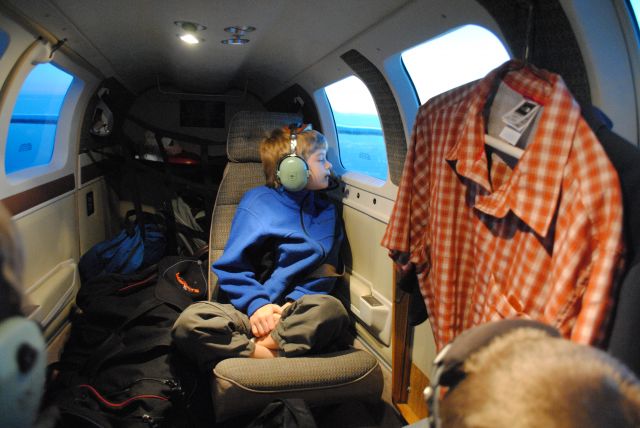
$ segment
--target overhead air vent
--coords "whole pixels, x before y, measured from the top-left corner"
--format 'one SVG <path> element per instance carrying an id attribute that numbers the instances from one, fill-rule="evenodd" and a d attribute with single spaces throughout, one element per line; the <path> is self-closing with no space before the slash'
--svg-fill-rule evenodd
<path id="1" fill-rule="evenodd" d="M 256 28 L 252 26 L 229 26 L 223 30 L 233 35 L 231 38 L 221 40 L 221 43 L 228 45 L 243 45 L 249 43 L 250 40 L 242 37 L 246 35 L 246 34 L 255 30 Z"/>

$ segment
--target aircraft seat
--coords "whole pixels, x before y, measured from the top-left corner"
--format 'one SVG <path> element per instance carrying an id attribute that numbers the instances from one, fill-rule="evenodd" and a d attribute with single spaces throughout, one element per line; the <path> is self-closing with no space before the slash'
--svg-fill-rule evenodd
<path id="1" fill-rule="evenodd" d="M 379 401 L 383 387 L 382 371 L 375 357 L 361 349 L 351 348 L 346 350 L 333 353 L 292 358 L 256 359 L 232 358 L 221 361 L 213 368 L 212 396 L 216 420 L 219 422 L 232 417 L 258 411 L 276 398 L 303 398 L 311 407 L 342 403 L 349 400 Z M 227 142 L 228 163 L 221 182 L 213 209 L 210 235 L 209 264 L 213 263 L 222 253 L 227 240 L 234 213 L 243 194 L 251 188 L 264 184 L 264 175 L 259 154 L 259 141 L 275 128 L 301 121 L 301 117 L 291 114 L 266 112 L 244 111 L 236 114 L 231 120 Z M 217 290 L 215 274 L 209 270 L 209 282 L 213 291 L 211 298 L 216 299 Z"/>

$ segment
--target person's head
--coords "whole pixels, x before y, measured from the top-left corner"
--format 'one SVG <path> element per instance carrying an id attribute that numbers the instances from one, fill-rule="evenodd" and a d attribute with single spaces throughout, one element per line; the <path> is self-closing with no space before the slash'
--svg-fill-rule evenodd
<path id="1" fill-rule="evenodd" d="M 324 135 L 314 130 L 306 130 L 296 134 L 297 143 L 295 153 L 307 163 L 309 171 L 309 175 L 305 189 L 310 190 L 320 190 L 328 187 L 331 164 L 326 157 L 328 145 Z M 277 176 L 278 165 L 283 158 L 291 153 L 291 132 L 289 128 L 279 128 L 272 131 L 271 135 L 263 140 L 260 145 L 260 154 L 267 186 L 277 189 L 281 184 Z"/>
<path id="2" fill-rule="evenodd" d="M 598 349 L 578 344 L 559 337 L 552 337 L 541 329 L 517 328 L 498 337 L 465 359 L 462 369 L 465 377 L 447 392 L 439 404 L 441 427 L 462 428 L 480 427 L 511 428 L 556 427 L 561 428 L 620 427 L 640 426 L 640 383 L 630 371 L 616 360 Z"/>

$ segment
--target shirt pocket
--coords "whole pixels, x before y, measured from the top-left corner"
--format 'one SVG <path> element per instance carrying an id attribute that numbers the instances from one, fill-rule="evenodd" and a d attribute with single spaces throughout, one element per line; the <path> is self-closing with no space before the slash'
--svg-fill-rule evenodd
<path id="1" fill-rule="evenodd" d="M 526 314 L 524 305 L 520 299 L 513 293 L 511 293 L 496 281 L 495 277 L 492 272 L 490 279 L 487 300 L 488 303 L 486 307 L 485 321 L 496 321 L 504 319 L 517 318 L 522 318 L 529 319 L 530 317 Z"/>

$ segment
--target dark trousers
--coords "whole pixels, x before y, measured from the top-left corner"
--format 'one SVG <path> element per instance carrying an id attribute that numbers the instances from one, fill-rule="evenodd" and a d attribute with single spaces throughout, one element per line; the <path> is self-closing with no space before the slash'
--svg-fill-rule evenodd
<path id="1" fill-rule="evenodd" d="M 233 357 L 248 357 L 253 353 L 255 346 L 248 316 L 231 305 L 208 301 L 193 303 L 176 320 L 172 332 L 174 344 L 184 354 L 197 361 L 200 368 L 208 371 L 220 360 Z M 348 342 L 349 315 L 340 301 L 331 295 L 314 294 L 303 296 L 286 308 L 271 335 L 280 348 L 279 356 L 292 357 L 344 348 Z"/>

